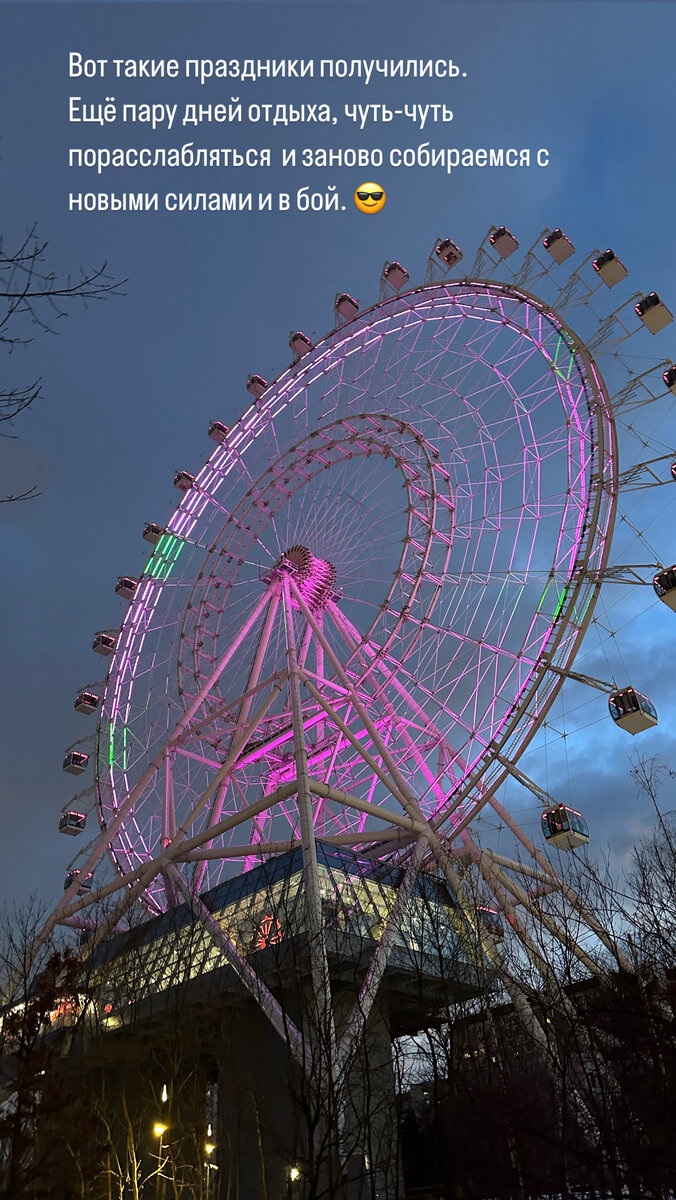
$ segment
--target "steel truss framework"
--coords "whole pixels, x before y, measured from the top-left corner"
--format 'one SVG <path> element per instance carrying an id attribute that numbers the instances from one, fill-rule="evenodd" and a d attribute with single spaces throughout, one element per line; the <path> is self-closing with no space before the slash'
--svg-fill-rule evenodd
<path id="1" fill-rule="evenodd" d="M 212 454 L 163 531 L 129 605 L 107 676 L 97 728 L 96 789 L 102 831 L 78 864 L 83 878 L 109 852 L 118 876 L 82 897 L 75 879 L 47 923 L 86 924 L 89 907 L 116 896 L 96 936 L 100 941 L 137 900 L 153 914 L 186 901 L 302 1065 L 311 1069 L 313 1051 L 236 943 L 200 900 L 200 893 L 231 874 L 299 846 L 303 856 L 315 1020 L 326 1029 L 333 1021 L 316 847 L 317 839 L 406 866 L 401 887 L 346 1025 L 329 1039 L 330 1073 L 336 1080 L 361 1035 L 383 977 L 402 911 L 420 870 L 440 872 L 458 898 L 483 950 L 537 1040 L 546 1039 L 505 965 L 498 942 L 476 917 L 477 884 L 504 915 L 527 958 L 547 980 L 552 973 L 537 927 L 594 973 L 596 958 L 538 900 L 558 894 L 614 958 L 627 966 L 618 945 L 504 808 L 497 795 L 506 779 L 515 779 L 546 805 L 553 799 L 518 768 L 518 759 L 535 735 L 572 667 L 604 579 L 631 577 L 632 568 L 608 566 L 620 477 L 612 404 L 589 350 L 554 311 L 515 282 L 445 281 L 393 295 L 336 329 L 266 389 Z M 525 857 L 508 857 L 480 846 L 470 827 L 485 806 L 512 832 Z M 539 279 L 549 269 L 538 260 L 537 272 L 528 259 L 520 275 Z"/>

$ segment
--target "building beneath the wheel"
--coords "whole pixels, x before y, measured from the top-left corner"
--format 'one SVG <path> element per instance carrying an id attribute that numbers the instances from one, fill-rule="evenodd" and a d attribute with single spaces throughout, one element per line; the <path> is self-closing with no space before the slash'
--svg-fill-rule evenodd
<path id="1" fill-rule="evenodd" d="M 439 1023 L 450 1006 L 478 995 L 488 984 L 472 931 L 444 880 L 420 872 L 396 926 L 385 972 L 361 1035 L 336 1079 L 328 1064 L 337 1060 L 341 1037 L 353 1011 L 401 885 L 404 870 L 318 840 L 317 849 L 333 1015 L 322 1028 L 313 1014 L 310 951 L 300 846 L 204 892 L 199 898 L 278 1002 L 290 1025 L 301 1031 L 306 1054 L 315 1053 L 314 1066 L 305 1072 L 291 1054 L 291 1039 L 279 1035 L 187 902 L 102 942 L 93 951 L 86 971 L 90 1014 L 78 1022 L 60 1070 L 75 1074 L 107 1129 L 115 1161 L 125 1161 L 131 1135 L 140 1179 L 151 1180 L 160 1165 L 158 1196 L 172 1195 L 172 1183 L 195 1198 L 237 1195 L 241 1200 L 288 1200 L 341 1184 L 346 1200 L 399 1195 L 398 1124 L 392 1041 Z"/>

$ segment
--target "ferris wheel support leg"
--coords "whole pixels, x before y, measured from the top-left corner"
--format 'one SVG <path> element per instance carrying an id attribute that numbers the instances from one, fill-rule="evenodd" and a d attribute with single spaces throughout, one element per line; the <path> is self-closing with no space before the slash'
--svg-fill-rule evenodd
<path id="1" fill-rule="evenodd" d="M 529 959 L 537 969 L 545 980 L 551 984 L 555 982 L 555 977 L 544 957 L 517 916 L 514 904 L 510 899 L 510 889 L 505 889 L 492 865 L 490 854 L 480 849 L 467 830 L 461 836 L 462 843 L 497 902 L 524 948 Z"/>
<path id="2" fill-rule="evenodd" d="M 604 974 L 602 969 L 578 944 L 575 938 L 566 929 L 561 929 L 553 919 L 534 904 L 523 889 L 517 882 L 506 877 L 499 868 L 495 867 L 495 876 L 504 887 L 511 889 L 518 902 L 528 911 L 568 950 L 596 977 L 600 977 Z"/>
<path id="3" fill-rule="evenodd" d="M 399 801 L 406 800 L 405 810 L 425 824 L 428 831 L 429 842 L 436 861 L 458 899 L 470 927 L 475 926 L 475 915 L 471 904 L 465 896 L 462 883 L 452 866 L 447 852 L 439 836 L 425 820 L 417 801 L 401 776 L 395 763 L 387 751 L 335 655 L 319 630 L 315 627 L 315 634 L 324 644 L 327 653 L 342 683 L 351 693 L 355 708 L 376 746 L 383 755 L 383 761 L 401 793 Z M 524 1026 L 543 1056 L 550 1061 L 557 1062 L 557 1049 L 550 1042 L 542 1026 L 535 1016 L 525 996 L 508 972 L 496 947 L 494 944 L 486 947 L 486 955 L 502 982 Z M 306 608 L 298 590 L 294 588 L 298 602 L 309 622 L 313 623 L 313 617 Z M 549 865 L 545 862 L 545 871 Z"/>
<path id="4" fill-rule="evenodd" d="M 289 1046 L 295 1060 L 308 1072 L 311 1068 L 311 1058 L 304 1038 L 250 964 L 245 961 L 219 924 L 175 866 L 170 865 L 169 870 L 174 880 L 175 885 L 214 941 L 223 952 L 226 958 L 246 988 L 252 995 L 275 1029 Z"/>
<path id="5" fill-rule="evenodd" d="M 597 1060 L 588 1030 L 581 1028 L 573 1006 L 556 976 L 514 913 L 514 919 L 510 921 L 531 960 L 535 964 L 550 988 L 550 994 L 571 1023 L 575 1038 L 579 1041 L 588 1060 L 601 1070 L 606 1084 L 612 1084 L 602 1066 Z M 589 1141 L 597 1150 L 601 1149 L 602 1137 L 599 1125 L 587 1103 L 583 1093 L 585 1078 L 573 1081 L 573 1096 L 580 1125 Z M 501 883 L 515 892 L 521 904 L 525 902 L 520 888 L 498 870 L 490 869 L 484 876 L 499 903 L 499 893 L 492 884 L 491 877 L 496 881 L 499 890 Z M 577 945 L 572 938 L 568 946 L 595 976 L 602 975 L 597 966 Z M 559 1070 L 563 1069 L 558 1049 L 552 1060 Z M 483 851 L 482 858 L 494 861 L 494 854 L 490 851 Z M 554 936 L 561 940 L 561 935 L 556 929 L 552 929 Z M 537 912 L 535 916 L 541 921 L 544 914 Z"/>
<path id="6" fill-rule="evenodd" d="M 314 644 L 315 658 L 315 665 L 318 678 L 324 678 L 324 656 L 323 647 L 320 641 L 315 640 Z M 324 724 L 322 721 L 317 728 L 317 739 L 320 743 L 325 735 L 325 729 Z M 321 609 L 318 613 L 318 626 L 323 630 L 323 615 Z M 337 744 L 333 754 L 334 763 L 338 750 Z M 311 633 L 311 628 L 308 624 L 307 631 Z M 333 763 L 329 769 L 333 770 Z M 327 774 L 327 779 L 331 776 Z"/>
<path id="7" fill-rule="evenodd" d="M 355 707 L 374 744 L 379 750 L 400 794 L 396 797 L 408 813 L 425 827 L 426 833 L 424 844 L 430 846 L 438 865 L 458 899 L 470 927 L 476 927 L 476 915 L 472 905 L 465 896 L 463 884 L 451 865 L 448 853 L 439 836 L 427 822 L 417 802 L 381 740 L 337 659 L 319 629 L 315 627 L 315 634 L 322 643 L 342 683 L 351 693 Z M 523 1025 L 544 1059 L 555 1064 L 558 1060 L 558 1050 L 550 1041 L 522 991 L 512 978 L 505 966 L 495 944 L 485 945 L 486 956 L 503 984 Z M 294 589 L 308 621 L 312 624 L 312 616 L 305 607 L 298 590 Z"/>
<path id="8" fill-rule="evenodd" d="M 171 750 L 167 747 L 164 754 L 164 799 L 163 822 L 163 833 L 162 843 L 165 847 L 175 835 L 176 830 L 173 775 L 173 756 Z"/>
<path id="9" fill-rule="evenodd" d="M 243 727 L 247 722 L 254 699 L 254 690 L 257 686 L 280 601 L 279 585 L 274 585 L 270 595 L 268 607 L 254 656 L 245 691 L 247 697 L 242 701 L 228 747 L 227 754 L 238 743 Z M 208 826 L 213 825 L 220 819 L 228 783 L 227 778 L 216 792 L 208 820 Z M 206 868 L 206 862 L 197 863 L 194 871 L 193 884 L 195 891 L 199 891 Z"/>
<path id="10" fill-rule="evenodd" d="M 294 740 L 294 754 L 296 770 L 297 803 L 300 816 L 303 867 L 311 972 L 313 991 L 315 1030 L 317 1050 L 324 1058 L 326 1073 L 320 1072 L 325 1086 L 333 1086 L 335 1079 L 335 1029 L 331 1004 L 331 991 L 322 910 L 322 904 L 309 777 L 299 673 L 295 641 L 293 613 L 288 575 L 283 575 L 282 590 L 288 669 L 288 680 Z"/>
<path id="11" fill-rule="evenodd" d="M 555 1079 L 564 1073 L 558 1044 L 538 1020 L 530 1003 L 506 965 L 501 954 L 492 938 L 482 939 L 486 956 L 512 1001 L 515 1013 L 528 1034 L 533 1040 L 536 1052 Z M 598 1151 L 601 1143 L 600 1129 L 586 1101 L 579 1085 L 574 1082 L 573 1095 L 580 1126 L 592 1146 Z M 545 978 L 553 981 L 555 992 L 566 1014 L 572 1016 L 570 1003 L 558 984 L 550 968 L 530 939 L 526 931 L 515 929 L 521 941 L 521 931 L 525 935 L 524 948 L 528 954 L 530 944 L 537 967 Z M 444 852 L 438 862 L 461 903 L 464 895 L 464 885 L 453 869 Z M 497 879 L 498 891 L 495 891 L 490 871 L 486 881 L 498 900 L 501 890 Z M 485 855 L 476 847 L 481 859 Z M 477 866 L 482 871 L 482 863 L 478 861 Z M 493 1019 L 488 1005 L 489 1020 Z"/>
<path id="12" fill-rule="evenodd" d="M 529 838 L 496 798 L 492 795 L 490 802 L 495 812 L 529 853 L 540 868 L 554 880 L 562 894 L 582 917 L 587 925 L 614 957 L 621 969 L 630 973 L 634 970 L 631 964 L 614 940 L 584 905 L 573 889 L 567 885 L 548 860 L 535 846 Z"/>
<path id="13" fill-rule="evenodd" d="M 538 1050 L 547 1060 L 552 1058 L 553 1048 L 525 996 L 506 968 L 502 958 L 493 940 L 483 939 L 482 947 L 489 964 L 495 971 L 510 998 L 515 1011 Z M 467 897 L 464 884 L 452 866 L 448 854 L 439 837 L 435 836 L 431 844 L 437 864 L 448 883 L 452 892 L 457 898 L 469 926 L 476 929 L 476 918 L 475 907 L 471 897 Z"/>
<path id="14" fill-rule="evenodd" d="M 366 974 L 353 1011 L 340 1040 L 336 1055 L 338 1072 L 344 1072 L 351 1051 L 358 1043 L 363 1033 L 387 965 L 392 947 L 397 933 L 401 927 L 400 923 L 429 844 L 427 834 L 421 834 L 416 841 L 415 848 L 382 933 L 378 947 Z"/>
<path id="15" fill-rule="evenodd" d="M 523 862 L 511 859 L 491 849 L 489 850 L 484 850 L 484 854 L 489 855 L 492 862 L 494 862 L 499 866 L 519 873 L 523 876 L 533 879 L 542 884 L 553 885 L 552 874 L 547 874 Z M 555 889 L 558 890 L 558 884 Z"/>

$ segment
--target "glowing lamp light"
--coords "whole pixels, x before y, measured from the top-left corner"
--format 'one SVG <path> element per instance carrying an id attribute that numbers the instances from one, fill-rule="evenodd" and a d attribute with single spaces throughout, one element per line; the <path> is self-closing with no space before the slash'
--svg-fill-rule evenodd
<path id="1" fill-rule="evenodd" d="M 157 1137 L 161 1138 L 167 1130 L 167 1126 L 160 1122 L 156 1122 L 153 1126 L 153 1132 Z"/>
<path id="2" fill-rule="evenodd" d="M 207 1155 L 211 1155 L 215 1149 L 215 1144 L 207 1142 L 205 1145 L 205 1151 Z"/>
<path id="3" fill-rule="evenodd" d="M 296 1166 L 292 1166 L 289 1171 L 289 1177 L 291 1181 L 297 1181 L 300 1177 L 300 1169 Z"/>

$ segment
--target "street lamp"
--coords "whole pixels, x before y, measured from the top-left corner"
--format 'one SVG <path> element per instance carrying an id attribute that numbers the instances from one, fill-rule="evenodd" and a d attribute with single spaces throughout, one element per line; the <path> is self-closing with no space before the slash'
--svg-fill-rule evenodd
<path id="1" fill-rule="evenodd" d="M 168 1129 L 167 1125 L 161 1122 L 156 1122 L 153 1126 L 153 1132 L 155 1136 L 159 1138 L 158 1153 L 158 1163 L 156 1179 L 155 1192 L 156 1200 L 159 1200 L 165 1196 L 164 1181 L 164 1177 L 162 1173 L 163 1165 L 162 1155 L 163 1147 L 163 1138 Z"/>
<path id="2" fill-rule="evenodd" d="M 219 1169 L 217 1164 L 211 1161 L 211 1156 L 216 1148 L 215 1144 L 210 1142 L 206 1142 L 204 1147 L 206 1156 L 204 1163 L 206 1178 L 206 1193 L 209 1200 L 212 1195 L 212 1173 Z"/>

